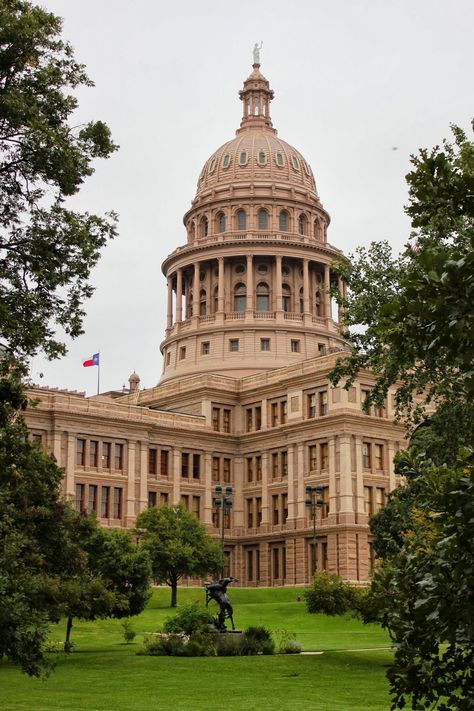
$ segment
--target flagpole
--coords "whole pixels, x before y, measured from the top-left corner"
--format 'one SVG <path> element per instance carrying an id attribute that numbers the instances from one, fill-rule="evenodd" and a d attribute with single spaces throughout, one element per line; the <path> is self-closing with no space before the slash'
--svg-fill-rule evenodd
<path id="1" fill-rule="evenodd" d="M 99 355 L 98 373 L 97 384 L 97 395 L 99 395 L 100 387 L 100 351 L 98 351 Z"/>

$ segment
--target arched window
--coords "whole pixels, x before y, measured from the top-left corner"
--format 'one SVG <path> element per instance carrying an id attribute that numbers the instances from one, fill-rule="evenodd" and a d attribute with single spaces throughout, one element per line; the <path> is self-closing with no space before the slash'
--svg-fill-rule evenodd
<path id="1" fill-rule="evenodd" d="M 264 282 L 260 282 L 257 286 L 256 291 L 256 311 L 269 311 L 270 296 L 268 284 Z"/>
<path id="2" fill-rule="evenodd" d="M 245 311 L 247 302 L 246 293 L 246 288 L 245 284 L 241 283 L 237 283 L 234 289 L 234 311 L 242 312 Z"/>
<path id="3" fill-rule="evenodd" d="M 317 239 L 321 241 L 323 240 L 323 234 L 322 225 L 319 219 L 316 219 L 314 223 L 314 237 Z"/>
<path id="4" fill-rule="evenodd" d="M 217 222 L 218 232 L 220 233 L 225 232 L 226 226 L 226 218 L 224 213 L 220 212 L 217 216 Z"/>
<path id="5" fill-rule="evenodd" d="M 201 221 L 200 226 L 201 237 L 207 237 L 208 233 L 208 220 L 205 216 Z"/>
<path id="6" fill-rule="evenodd" d="M 286 210 L 282 210 L 279 215 L 279 227 L 280 231 L 288 232 L 289 218 L 289 216 L 287 211 Z"/>
<path id="7" fill-rule="evenodd" d="M 241 231 L 246 229 L 246 214 L 245 210 L 241 209 L 240 208 L 237 212 L 236 216 L 237 226 L 237 230 Z"/>
<path id="8" fill-rule="evenodd" d="M 261 230 L 267 230 L 268 228 L 268 215 L 267 211 L 263 208 L 261 208 L 258 212 L 258 229 Z"/>
<path id="9" fill-rule="evenodd" d="M 285 312 L 291 312 L 291 289 L 289 285 L 283 283 L 282 288 L 282 307 Z"/>
<path id="10" fill-rule="evenodd" d="M 303 288 L 300 288 L 299 293 L 299 297 L 300 313 L 303 314 L 304 312 L 304 292 Z"/>
<path id="11" fill-rule="evenodd" d="M 304 214 L 300 214 L 299 218 L 298 219 L 298 230 L 299 234 L 304 235 L 306 232 L 306 218 Z"/>
<path id="12" fill-rule="evenodd" d="M 202 316 L 206 315 L 207 307 L 207 303 L 206 292 L 203 288 L 201 291 L 200 289 L 200 295 L 199 314 Z"/>
<path id="13" fill-rule="evenodd" d="M 322 316 L 321 293 L 319 289 L 315 292 L 314 311 L 316 316 Z"/>

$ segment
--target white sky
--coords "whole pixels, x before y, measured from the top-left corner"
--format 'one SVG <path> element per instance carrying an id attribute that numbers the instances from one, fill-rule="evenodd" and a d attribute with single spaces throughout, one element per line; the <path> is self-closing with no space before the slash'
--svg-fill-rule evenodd
<path id="1" fill-rule="evenodd" d="M 37 0 L 43 6 L 64 18 L 64 37 L 69 40 L 97 86 L 80 92 L 79 121 L 98 119 L 106 121 L 121 149 L 107 161 L 97 161 L 96 171 L 71 203 L 77 209 L 99 214 L 114 208 L 120 215 L 119 236 L 105 250 L 91 280 L 96 292 L 86 304 L 85 334 L 70 344 L 66 358 L 49 363 L 39 356 L 31 364 L 31 380 L 47 385 L 96 392 L 97 368 L 82 368 L 82 360 L 101 350 L 101 390 L 121 387 L 134 369 L 141 376 L 141 387 L 153 387 L 160 378 L 162 363 L 159 345 L 164 336 L 166 313 L 166 284 L 160 268 L 163 258 L 186 240 L 182 218 L 195 194 L 197 178 L 208 155 L 233 136 L 241 121 L 241 104 L 237 93 L 251 70 L 253 43 L 263 40 L 261 68 L 275 92 L 271 116 L 280 136 L 301 151 L 313 168 L 321 200 L 332 217 L 328 241 L 347 252 L 372 240 L 388 239 L 397 250 L 406 242 L 411 229 L 402 209 L 408 198 L 404 178 L 410 167 L 409 156 L 421 147 L 432 147 L 448 135 L 451 121 L 467 128 L 472 112 L 474 3 L 470 0 L 315 0 L 219 0 L 79 0 Z"/>

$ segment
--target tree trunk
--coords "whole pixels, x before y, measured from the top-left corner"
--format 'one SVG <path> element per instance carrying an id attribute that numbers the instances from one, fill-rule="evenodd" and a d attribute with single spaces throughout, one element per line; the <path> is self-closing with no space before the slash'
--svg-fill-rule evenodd
<path id="1" fill-rule="evenodd" d="M 70 649 L 70 635 L 73 624 L 73 618 L 72 616 L 68 616 L 67 621 L 67 626 L 66 637 L 64 645 L 64 651 L 69 653 Z"/>
<path id="2" fill-rule="evenodd" d="M 171 583 L 171 607 L 176 607 L 177 603 L 177 582 L 178 581 L 174 580 Z"/>

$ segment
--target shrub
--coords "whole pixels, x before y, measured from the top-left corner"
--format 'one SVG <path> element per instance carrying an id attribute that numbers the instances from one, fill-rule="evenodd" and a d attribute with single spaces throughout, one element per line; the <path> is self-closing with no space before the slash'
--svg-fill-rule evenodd
<path id="1" fill-rule="evenodd" d="M 310 588 L 305 591 L 304 596 L 306 601 L 308 612 L 313 613 L 321 612 L 327 615 L 339 615 L 345 613 L 354 608 L 354 587 L 344 582 L 341 577 L 335 574 L 331 574 L 324 571 L 320 571 L 315 574 Z"/>
<path id="2" fill-rule="evenodd" d="M 278 654 L 298 654 L 303 650 L 303 646 L 296 639 L 294 633 L 285 629 L 275 630 L 274 634 L 276 638 L 276 648 Z"/>
<path id="3" fill-rule="evenodd" d="M 164 634 L 156 633 L 145 635 L 143 647 L 137 654 L 151 656 L 186 656 L 186 646 L 189 638 L 182 634 Z"/>
<path id="4" fill-rule="evenodd" d="M 242 635 L 238 634 L 227 634 L 219 634 L 216 639 L 216 651 L 218 656 L 238 656 L 242 654 Z"/>
<path id="5" fill-rule="evenodd" d="M 190 603 L 179 607 L 176 613 L 172 616 L 166 619 L 163 626 L 163 631 L 169 633 L 182 633 L 189 635 L 198 632 L 206 632 L 211 630 L 213 625 L 213 616 L 205 606 L 193 603 Z"/>
<path id="6" fill-rule="evenodd" d="M 269 630 L 262 626 L 252 626 L 254 627 L 249 627 L 243 632 L 241 647 L 241 653 L 244 655 L 255 655 L 259 654 L 270 655 L 275 653 L 275 644 Z"/>
<path id="7" fill-rule="evenodd" d="M 132 642 L 136 635 L 136 633 L 133 629 L 132 627 L 129 619 L 125 619 L 122 623 L 123 630 L 123 635 L 126 642 L 128 644 Z"/>
<path id="8" fill-rule="evenodd" d="M 195 632 L 190 637 L 186 645 L 185 655 L 190 657 L 201 656 L 216 656 L 217 652 L 216 647 L 216 641 L 217 635 L 206 633 Z"/>
<path id="9" fill-rule="evenodd" d="M 374 622 L 383 623 L 383 612 L 380 601 L 374 593 L 372 588 L 353 588 L 354 596 L 353 609 L 355 616 L 361 619 L 365 624 Z"/>

